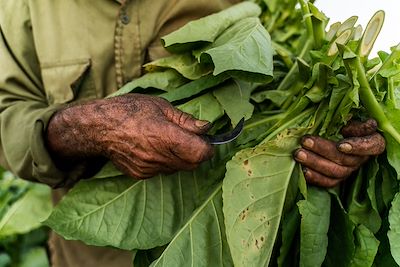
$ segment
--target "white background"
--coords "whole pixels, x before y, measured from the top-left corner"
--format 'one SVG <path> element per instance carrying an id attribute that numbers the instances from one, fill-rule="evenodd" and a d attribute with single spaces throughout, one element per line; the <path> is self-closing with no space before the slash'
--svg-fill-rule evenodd
<path id="1" fill-rule="evenodd" d="M 400 43 L 400 0 L 316 0 L 315 5 L 329 17 L 330 19 L 329 25 L 340 20 L 341 22 L 354 15 L 359 16 L 358 24 L 361 24 L 364 28 L 371 17 L 377 10 L 384 10 L 386 14 L 384 26 L 379 36 L 372 52 L 370 56 L 375 56 L 378 50 L 383 50 L 389 52 L 390 47 Z"/>

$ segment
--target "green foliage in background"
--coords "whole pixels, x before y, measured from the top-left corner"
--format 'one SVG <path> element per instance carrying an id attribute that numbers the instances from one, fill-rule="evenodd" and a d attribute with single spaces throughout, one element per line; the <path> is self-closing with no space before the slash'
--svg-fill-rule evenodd
<path id="1" fill-rule="evenodd" d="M 0 173 L 0 267 L 49 267 L 49 262 L 45 246 L 47 241 L 47 229 L 41 227 L 41 222 L 47 218 L 51 210 L 50 189 L 44 185 L 35 184 L 18 179 L 8 172 L 1 170 Z"/>

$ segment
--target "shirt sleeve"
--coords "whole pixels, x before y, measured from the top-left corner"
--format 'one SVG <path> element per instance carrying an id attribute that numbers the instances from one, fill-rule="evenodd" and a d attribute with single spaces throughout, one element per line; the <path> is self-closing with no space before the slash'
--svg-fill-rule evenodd
<path id="1" fill-rule="evenodd" d="M 35 50 L 34 40 L 30 22 L 28 5 L 23 1 L 18 0 L 14 1 L 0 1 L 0 164 L 4 167 L 23 179 L 44 183 L 54 187 L 66 186 L 73 183 L 83 174 L 81 166 L 69 171 L 62 171 L 57 168 L 46 148 L 44 136 L 50 118 L 62 105 L 48 105 L 41 78 L 39 62 Z"/>

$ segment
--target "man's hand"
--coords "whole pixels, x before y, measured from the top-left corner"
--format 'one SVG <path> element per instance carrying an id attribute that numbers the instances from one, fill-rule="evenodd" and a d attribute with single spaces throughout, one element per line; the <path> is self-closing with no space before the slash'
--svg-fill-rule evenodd
<path id="1" fill-rule="evenodd" d="M 385 149 L 385 141 L 381 134 L 376 132 L 377 124 L 375 120 L 370 119 L 365 122 L 359 122 L 353 121 L 342 129 L 342 135 L 346 138 L 337 143 L 317 136 L 304 136 L 301 142 L 302 148 L 296 150 L 294 154 L 295 160 L 302 164 L 305 177 L 307 181 L 312 184 L 324 187 L 331 187 L 335 186 L 342 181 L 347 178 L 372 156 L 381 154 Z"/>
<path id="2" fill-rule="evenodd" d="M 196 120 L 191 116 L 176 109 L 168 102 L 160 98 L 156 97 L 138 94 L 129 94 L 122 96 L 101 100 L 96 100 L 83 104 L 69 107 L 56 113 L 50 121 L 47 132 L 48 148 L 58 157 L 69 159 L 102 156 L 111 160 L 115 166 L 127 175 L 138 178 L 148 178 L 160 173 L 172 173 L 179 170 L 193 170 L 203 161 L 212 157 L 213 148 L 199 136 L 209 130 L 209 125 L 206 121 Z"/>

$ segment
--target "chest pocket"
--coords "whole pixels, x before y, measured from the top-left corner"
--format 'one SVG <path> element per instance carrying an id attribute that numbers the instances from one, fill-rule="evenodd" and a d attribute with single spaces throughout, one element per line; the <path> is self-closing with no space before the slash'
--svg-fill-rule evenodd
<path id="1" fill-rule="evenodd" d="M 90 69 L 91 64 L 90 59 L 81 59 L 53 64 L 51 63 L 42 64 L 41 70 L 42 74 L 42 79 L 47 98 L 48 104 L 60 104 L 78 100 L 89 99 L 96 98 L 96 91 L 95 86 Z"/>

